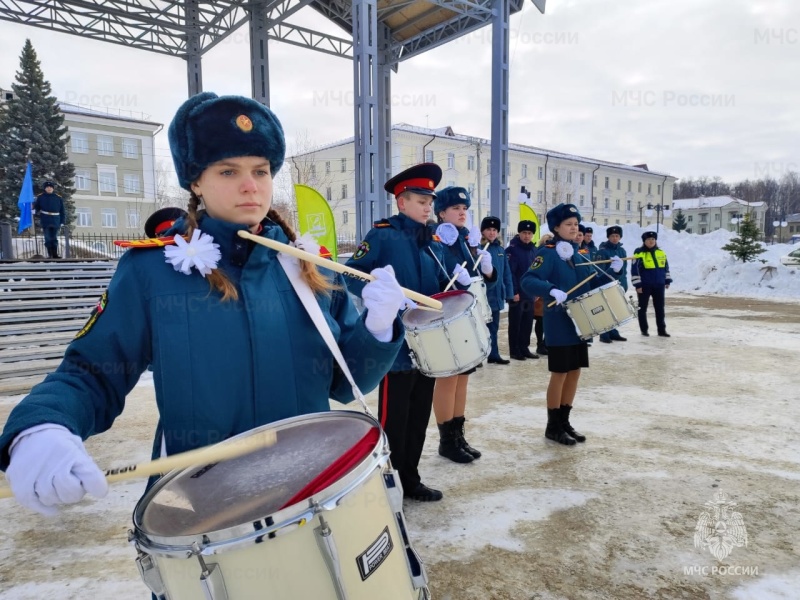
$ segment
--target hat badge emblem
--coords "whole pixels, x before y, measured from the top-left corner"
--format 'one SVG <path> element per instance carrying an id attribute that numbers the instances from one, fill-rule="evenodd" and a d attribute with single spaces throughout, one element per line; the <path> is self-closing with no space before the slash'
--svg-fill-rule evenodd
<path id="1" fill-rule="evenodd" d="M 432 190 L 435 187 L 434 182 L 431 180 L 428 181 L 428 185 Z"/>
<path id="2" fill-rule="evenodd" d="M 247 115 L 241 114 L 236 119 L 236 124 L 239 129 L 246 133 L 251 131 L 253 128 L 253 124 L 251 120 Z"/>

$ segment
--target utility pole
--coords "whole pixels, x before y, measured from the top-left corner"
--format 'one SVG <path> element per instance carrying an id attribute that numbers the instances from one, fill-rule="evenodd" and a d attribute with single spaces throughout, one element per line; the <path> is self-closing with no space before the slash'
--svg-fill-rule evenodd
<path id="1" fill-rule="evenodd" d="M 476 188 L 476 195 L 478 206 L 478 213 L 477 220 L 479 224 L 482 219 L 481 212 L 481 143 L 480 139 L 475 139 L 476 149 Z"/>

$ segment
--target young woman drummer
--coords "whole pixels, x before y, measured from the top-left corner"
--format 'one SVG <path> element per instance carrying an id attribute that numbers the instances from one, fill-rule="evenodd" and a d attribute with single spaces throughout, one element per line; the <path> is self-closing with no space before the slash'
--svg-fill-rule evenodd
<path id="1" fill-rule="evenodd" d="M 57 505 L 77 502 L 87 493 L 100 497 L 108 490 L 103 474 L 85 451 L 82 440 L 109 429 L 124 407 L 126 397 L 148 365 L 152 365 L 159 419 L 153 442 L 152 457 L 171 455 L 220 441 L 266 423 L 306 413 L 329 411 L 329 398 L 352 401 L 352 391 L 293 288 L 274 250 L 238 237 L 240 229 L 288 244 L 296 235 L 271 207 L 274 176 L 283 164 L 285 149 L 283 129 L 271 110 L 249 98 L 200 93 L 182 104 L 169 128 L 170 145 L 180 185 L 192 193 L 187 216 L 174 224 L 172 245 L 167 238 L 130 250 L 122 257 L 107 290 L 87 323 L 68 347 L 61 365 L 12 410 L 0 440 L 0 461 L 19 503 L 47 515 L 57 513 Z M 352 304 L 341 276 L 302 262 L 301 279 L 311 288 L 358 385 L 365 392 L 375 387 L 394 360 L 403 339 L 403 328 L 396 316 L 404 297 L 390 269 L 375 269 L 374 294 L 363 294 L 366 313 L 360 317 Z"/>
<path id="2" fill-rule="evenodd" d="M 465 188 L 451 186 L 438 191 L 434 204 L 434 211 L 440 223 L 436 233 L 444 246 L 445 268 L 449 272 L 466 261 L 466 268 L 474 274 L 480 273 L 489 286 L 496 281 L 496 275 L 489 252 L 477 247 L 473 254 L 468 243 L 467 212 L 471 203 L 469 194 Z M 465 411 L 469 373 L 475 372 L 474 368 L 464 373 L 436 379 L 433 398 L 433 409 L 440 435 L 439 455 L 458 463 L 468 463 L 481 456 L 481 452 L 472 447 L 464 438 Z M 472 268 L 477 260 L 478 266 Z M 473 235 L 481 235 L 477 232 Z"/>
<path id="3" fill-rule="evenodd" d="M 581 369 L 589 366 L 587 343 L 580 339 L 572 322 L 563 305 L 565 301 L 578 296 L 604 283 L 596 277 L 581 285 L 587 273 L 576 268 L 576 264 L 586 261 L 579 256 L 575 240 L 581 218 L 577 208 L 571 204 L 558 204 L 546 214 L 548 226 L 554 237 L 539 250 L 528 272 L 522 277 L 521 286 L 529 295 L 545 298 L 544 330 L 548 351 L 548 367 L 551 375 L 546 394 L 548 419 L 545 434 L 546 438 L 565 445 L 574 445 L 576 441 L 584 442 L 587 438 L 575 430 L 570 423 L 569 419 L 577 389 Z M 622 268 L 622 260 L 616 257 L 611 266 L 616 272 Z"/>

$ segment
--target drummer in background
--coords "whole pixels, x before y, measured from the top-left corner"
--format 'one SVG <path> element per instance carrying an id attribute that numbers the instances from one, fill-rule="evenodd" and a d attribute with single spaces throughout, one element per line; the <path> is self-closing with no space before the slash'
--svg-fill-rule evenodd
<path id="1" fill-rule="evenodd" d="M 532 220 L 521 220 L 517 227 L 518 233 L 511 241 L 506 249 L 513 283 L 513 301 L 509 302 L 508 325 L 508 338 L 510 358 L 514 360 L 539 359 L 538 354 L 530 352 L 529 348 L 534 319 L 534 297 L 529 295 L 521 288 L 520 281 L 531 265 L 537 252 L 537 246 L 532 242 L 537 226 Z"/>
<path id="2" fill-rule="evenodd" d="M 544 329 L 543 325 L 544 315 L 544 300 L 541 296 L 534 298 L 534 324 L 533 328 L 537 343 L 536 350 L 536 354 L 542 356 L 547 356 L 548 352 L 546 346 L 546 341 L 544 337 Z M 539 248 L 547 244 L 554 236 L 550 233 L 543 233 L 536 245 Z"/>
<path id="3" fill-rule="evenodd" d="M 595 256 L 595 260 L 609 260 L 616 256 L 622 259 L 627 257 L 626 251 L 622 244 L 621 239 L 623 234 L 622 229 L 618 224 L 607 228 L 607 241 L 601 243 L 598 251 Z M 621 270 L 615 272 L 608 263 L 604 271 L 609 275 L 605 279 L 605 283 L 609 282 L 609 277 L 619 282 L 625 292 L 628 288 L 627 273 L 627 263 L 623 261 Z M 599 335 L 601 343 L 612 343 L 612 341 L 627 341 L 627 338 L 621 336 L 618 330 L 615 328 L 605 333 Z"/>
<path id="4" fill-rule="evenodd" d="M 497 272 L 492 263 L 492 254 L 476 245 L 473 257 L 469 242 L 470 231 L 466 226 L 471 200 L 466 188 L 450 186 L 438 191 L 434 204 L 434 211 L 440 223 L 436 231 L 444 247 L 445 267 L 450 272 L 465 262 L 470 274 L 482 276 L 487 286 L 487 297 L 497 281 Z M 472 447 L 465 439 L 465 413 L 469 375 L 475 372 L 474 368 L 460 374 L 437 378 L 433 398 L 433 408 L 440 436 L 438 454 L 456 463 L 469 463 L 481 456 L 481 452 Z M 480 235 L 476 228 L 474 236 Z"/>
<path id="5" fill-rule="evenodd" d="M 492 216 L 487 216 L 482 220 L 480 229 L 481 233 L 480 247 L 484 247 L 488 243 L 488 251 L 492 257 L 492 264 L 497 274 L 497 283 L 487 290 L 487 296 L 492 313 L 492 321 L 487 324 L 491 338 L 491 349 L 487 362 L 493 364 L 509 364 L 510 360 L 502 358 L 499 353 L 497 336 L 499 327 L 500 313 L 503 309 L 506 302 L 512 302 L 514 293 L 513 282 L 504 247 L 498 238 L 501 227 L 501 222 L 499 218 Z"/>
<path id="6" fill-rule="evenodd" d="M 172 227 L 177 220 L 186 217 L 188 213 L 183 209 L 176 207 L 166 207 L 156 211 L 149 216 L 144 225 L 145 234 L 147 238 L 155 238 L 164 236 Z"/>
<path id="7" fill-rule="evenodd" d="M 169 128 L 170 145 L 180 185 L 191 193 L 187 216 L 175 222 L 170 233 L 187 235 L 188 241 L 161 238 L 148 246 L 140 245 L 123 254 L 107 289 L 90 318 L 66 350 L 62 364 L 12 410 L 0 440 L 0 463 L 20 504 L 44 514 L 57 514 L 57 505 L 77 502 L 87 493 L 100 497 L 107 493 L 106 479 L 84 448 L 82 439 L 109 430 L 146 366 L 152 364 L 159 419 L 152 446 L 152 458 L 176 454 L 214 443 L 283 418 L 330 410 L 329 398 L 347 402 L 353 399 L 352 389 L 293 289 L 275 251 L 238 237 L 240 229 L 287 244 L 296 235 L 272 207 L 273 178 L 284 162 L 285 145 L 282 127 L 272 111 L 250 98 L 204 93 L 191 97 L 178 110 Z M 312 289 L 359 387 L 366 392 L 376 386 L 394 360 L 403 340 L 402 324 L 396 315 L 405 298 L 389 268 L 372 271 L 376 279 L 364 288 L 366 313 L 360 317 L 348 296 L 343 277 L 303 261 L 299 279 Z"/>
<path id="8" fill-rule="evenodd" d="M 551 374 L 546 394 L 548 419 L 545 434 L 546 438 L 565 445 L 574 445 L 576 441 L 584 442 L 587 438 L 575 430 L 570 423 L 569 419 L 577 389 L 581 369 L 589 366 L 587 343 L 581 340 L 563 304 L 567 300 L 579 296 L 604 283 L 596 277 L 581 285 L 577 285 L 586 277 L 585 270 L 579 270 L 575 265 L 585 260 L 578 254 L 575 240 L 581 216 L 574 204 L 560 204 L 549 210 L 546 216 L 549 229 L 555 237 L 539 250 L 530 268 L 521 280 L 521 287 L 529 296 L 540 296 L 545 299 L 544 328 L 548 351 L 548 368 Z M 616 257 L 611 263 L 616 272 L 622 269 L 622 261 Z"/>
<path id="9" fill-rule="evenodd" d="M 451 274 L 443 270 L 444 258 L 442 248 L 427 223 L 433 213 L 434 190 L 442 175 L 441 167 L 432 163 L 423 163 L 404 170 L 385 183 L 384 189 L 395 196 L 399 214 L 376 222 L 346 265 L 367 272 L 391 264 L 397 278 L 403 287 L 428 295 L 440 292 L 447 286 Z M 422 452 L 431 411 L 435 379 L 424 375 L 413 366 L 408 345 L 404 342 L 402 348 L 379 387 L 378 417 L 389 441 L 392 466 L 398 471 L 406 498 L 421 501 L 437 501 L 442 499 L 443 493 L 422 483 L 418 468 Z M 364 296 L 367 290 L 359 281 L 349 284 L 352 292 Z M 471 283 L 467 269 L 456 269 L 465 288 Z"/>

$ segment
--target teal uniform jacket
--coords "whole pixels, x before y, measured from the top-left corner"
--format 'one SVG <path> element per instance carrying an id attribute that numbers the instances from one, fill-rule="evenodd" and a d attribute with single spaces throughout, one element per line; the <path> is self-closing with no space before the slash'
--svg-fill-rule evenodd
<path id="1" fill-rule="evenodd" d="M 219 266 L 238 287 L 239 301 L 225 301 L 194 268 L 187 276 L 165 261 L 164 248 L 131 249 L 123 255 L 109 285 L 102 309 L 67 348 L 63 362 L 11 412 L 0 440 L 0 468 L 9 464 L 8 446 L 21 430 L 43 423 L 59 423 L 84 439 L 109 429 L 126 404 L 124 400 L 148 365 L 152 365 L 159 419 L 152 456 L 161 456 L 162 441 L 169 455 L 200 447 L 284 418 L 330 410 L 329 397 L 345 402 L 353 399 L 352 391 L 296 294 L 273 250 L 238 237 L 236 231 L 245 227 L 204 216 L 198 229 L 212 236 L 223 254 Z M 358 386 L 365 393 L 375 388 L 394 360 L 403 338 L 401 323 L 397 320 L 392 342 L 382 343 L 369 333 L 347 293 L 341 276 L 322 270 L 339 288 L 327 296 L 318 296 L 318 302 Z M 289 242 L 280 227 L 265 219 L 261 235 L 285 243 Z"/>
<path id="2" fill-rule="evenodd" d="M 42 228 L 50 226 L 59 227 L 65 223 L 65 209 L 63 199 L 57 194 L 53 193 L 49 194 L 45 192 L 36 197 L 33 207 L 39 217 Z M 44 211 L 51 214 L 43 214 Z"/>
<path id="3" fill-rule="evenodd" d="M 505 249 L 497 237 L 495 241 L 490 243 L 487 250 L 492 256 L 492 263 L 495 269 L 497 275 L 496 280 L 496 284 L 491 287 L 487 287 L 487 295 L 490 306 L 493 311 L 502 311 L 506 301 L 512 301 L 514 294 L 513 282 L 509 262 L 506 256 Z"/>
<path id="4" fill-rule="evenodd" d="M 617 256 L 623 259 L 627 257 L 626 251 L 621 242 L 613 245 L 610 241 L 605 241 L 600 244 L 599 250 L 596 254 L 594 260 L 608 260 L 615 256 Z M 622 270 L 618 273 L 614 272 L 608 263 L 601 266 L 608 275 L 615 280 L 619 281 L 625 291 L 628 289 L 627 268 L 628 268 L 627 261 L 624 261 Z M 611 280 L 603 275 L 604 283 L 609 283 Z"/>
<path id="5" fill-rule="evenodd" d="M 561 260 L 554 245 L 564 240 L 556 237 L 538 250 L 531 266 L 521 279 L 520 284 L 525 295 L 542 297 L 545 305 L 543 314 L 544 322 L 544 334 L 548 346 L 572 346 L 582 342 L 577 333 L 576 329 L 563 304 L 547 307 L 553 300 L 550 291 L 555 288 L 566 292 L 575 286 L 593 272 L 591 266 L 574 266 L 586 260 L 578 254 L 577 243 L 569 242 L 573 248 L 573 256 L 567 261 Z M 568 295 L 569 301 L 607 282 L 599 281 L 599 274 Z"/>
<path id="6" fill-rule="evenodd" d="M 396 279 L 402 287 L 430 296 L 443 290 L 449 281 L 448 273 L 443 269 L 444 259 L 442 245 L 436 241 L 430 228 L 409 218 L 401 213 L 375 223 L 346 265 L 366 273 L 391 264 L 395 272 Z M 410 358 L 408 345 L 404 342 L 394 363 L 389 370 L 393 372 L 408 371 L 414 368 Z M 350 291 L 359 296 L 365 284 L 357 280 L 350 280 L 349 287 Z"/>

